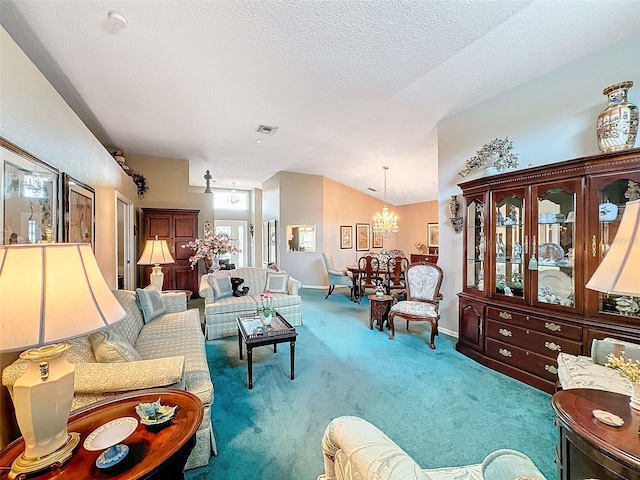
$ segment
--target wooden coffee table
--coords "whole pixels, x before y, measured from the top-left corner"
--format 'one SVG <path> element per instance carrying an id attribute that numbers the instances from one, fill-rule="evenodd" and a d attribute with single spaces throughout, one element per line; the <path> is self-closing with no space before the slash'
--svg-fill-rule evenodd
<path id="1" fill-rule="evenodd" d="M 237 318 L 239 350 L 239 358 L 243 359 L 243 342 L 247 347 L 248 373 L 248 388 L 253 389 L 253 377 L 252 352 L 253 348 L 266 345 L 274 345 L 274 353 L 277 353 L 277 343 L 290 342 L 290 379 L 294 380 L 295 348 L 295 343 L 297 335 L 295 328 L 288 323 L 279 313 L 276 313 L 266 333 L 255 333 L 253 329 L 261 324 L 259 316 L 254 314 L 240 314 Z"/>
<path id="2" fill-rule="evenodd" d="M 202 402 L 194 395 L 186 391 L 164 388 L 157 388 L 138 391 L 112 397 L 74 412 L 69 419 L 68 431 L 80 433 L 80 443 L 69 462 L 57 469 L 46 471 L 36 476 L 36 480 L 53 479 L 90 479 L 94 480 L 107 479 L 115 480 L 144 479 L 184 479 L 183 469 L 187 459 L 195 444 L 195 434 L 203 419 L 204 409 Z M 134 432 L 120 443 L 128 445 L 130 450 L 126 458 L 116 465 L 107 469 L 96 468 L 95 462 L 102 452 L 85 450 L 83 444 L 88 435 L 101 425 L 120 417 L 132 417 L 139 419 L 134 407 L 141 402 L 155 402 L 159 397 L 165 405 L 178 405 L 174 418 L 164 427 L 147 427 L 140 423 Z M 10 467 L 12 463 L 24 450 L 24 441 L 20 437 L 0 452 L 0 479 L 5 480 L 10 472 L 4 467 Z"/>

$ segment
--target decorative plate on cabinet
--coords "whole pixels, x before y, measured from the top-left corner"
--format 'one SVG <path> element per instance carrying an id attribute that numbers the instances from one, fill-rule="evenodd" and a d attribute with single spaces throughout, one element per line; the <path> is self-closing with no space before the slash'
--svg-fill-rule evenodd
<path id="1" fill-rule="evenodd" d="M 558 245 L 554 243 L 544 243 L 539 245 L 538 252 L 538 263 L 542 265 L 555 265 L 564 258 L 564 250 Z"/>
<path id="2" fill-rule="evenodd" d="M 545 287 L 549 287 L 550 291 L 554 294 L 564 299 L 568 298 L 573 292 L 573 281 L 571 277 L 565 273 L 557 270 L 540 270 L 538 276 L 538 289 L 539 291 Z"/>

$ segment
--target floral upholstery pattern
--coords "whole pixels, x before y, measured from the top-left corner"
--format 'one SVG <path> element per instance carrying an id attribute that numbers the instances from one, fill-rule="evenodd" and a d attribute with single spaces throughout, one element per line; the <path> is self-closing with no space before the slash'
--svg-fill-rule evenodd
<path id="1" fill-rule="evenodd" d="M 435 299 L 436 289 L 439 286 L 441 273 L 438 269 L 431 265 L 423 265 L 419 266 L 415 266 L 407 271 L 407 280 L 409 288 L 411 292 L 411 297 L 415 299 L 428 300 L 432 301 Z"/>
<path id="2" fill-rule="evenodd" d="M 558 375 L 560 383 L 563 389 L 580 388 L 588 388 L 609 391 L 619 393 L 625 395 L 631 395 L 632 391 L 632 386 L 630 381 L 621 375 L 614 369 L 593 363 L 590 357 L 573 355 L 561 352 L 558 356 L 557 360 L 558 366 Z"/>
<path id="3" fill-rule="evenodd" d="M 333 419 L 326 428 L 322 441 L 325 474 L 319 476 L 317 480 L 502 480 L 528 477 L 534 480 L 545 480 L 542 475 L 529 458 L 519 452 L 511 450 L 500 450 L 487 456 L 482 464 L 431 469 L 422 469 L 412 458 L 375 426 L 360 417 L 344 416 Z"/>
<path id="4" fill-rule="evenodd" d="M 391 311 L 401 314 L 403 313 L 417 316 L 430 317 L 437 317 L 438 313 L 434 304 L 424 302 L 410 301 L 402 301 L 392 306 Z"/>
<path id="5" fill-rule="evenodd" d="M 209 274 L 202 275 L 200 282 L 199 293 L 205 300 L 205 333 L 207 340 L 236 335 L 237 331 L 236 319 L 238 314 L 256 312 L 260 304 L 259 294 L 264 292 L 267 280 L 267 273 L 271 271 L 265 268 L 243 267 L 233 270 L 233 276 L 244 278 L 243 286 L 250 288 L 246 296 L 234 297 L 216 298 L 209 281 Z M 301 282 L 289 276 L 287 284 L 288 293 L 273 293 L 273 307 L 293 326 L 302 324 L 302 316 L 301 299 L 298 294 Z"/>

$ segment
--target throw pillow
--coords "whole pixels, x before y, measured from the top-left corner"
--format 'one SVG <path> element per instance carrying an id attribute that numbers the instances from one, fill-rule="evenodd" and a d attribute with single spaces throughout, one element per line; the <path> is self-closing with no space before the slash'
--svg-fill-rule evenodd
<path id="1" fill-rule="evenodd" d="M 90 334 L 89 341 L 91 342 L 96 360 L 100 363 L 111 363 L 135 361 L 139 361 L 143 359 L 136 349 L 122 337 L 113 331 L 103 331 L 105 330 Z"/>
<path id="2" fill-rule="evenodd" d="M 242 283 L 244 283 L 244 279 L 237 277 L 231 277 L 230 279 L 232 284 L 233 296 L 236 297 L 247 295 L 248 291 L 249 291 L 249 287 L 242 287 Z"/>
<path id="3" fill-rule="evenodd" d="M 144 322 L 148 323 L 160 315 L 166 313 L 166 308 L 160 292 L 152 285 L 149 285 L 143 289 L 136 289 L 138 304 L 143 314 Z"/>
<path id="4" fill-rule="evenodd" d="M 288 294 L 288 287 L 289 273 L 278 273 L 269 271 L 266 275 L 266 280 L 265 291 L 270 290 L 271 293 L 279 293 Z"/>
<path id="5" fill-rule="evenodd" d="M 228 273 L 222 274 L 209 274 L 209 282 L 214 291 L 214 298 L 216 301 L 223 298 L 230 297 L 233 295 L 233 291 L 230 276 Z"/>
<path id="6" fill-rule="evenodd" d="M 603 365 L 607 363 L 609 353 L 613 353 L 617 357 L 624 356 L 625 359 L 630 360 L 640 360 L 640 345 L 611 338 L 605 338 L 604 340 L 594 339 L 592 343 L 591 352 L 592 361 L 596 364 Z"/>

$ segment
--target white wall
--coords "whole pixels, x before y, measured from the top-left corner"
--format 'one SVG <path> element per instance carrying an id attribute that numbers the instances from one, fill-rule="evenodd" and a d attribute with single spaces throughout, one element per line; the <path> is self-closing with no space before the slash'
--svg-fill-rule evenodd
<path id="1" fill-rule="evenodd" d="M 447 218 L 447 204 L 451 195 L 462 193 L 457 184 L 464 180 L 456 174 L 467 159 L 485 143 L 496 137 L 509 137 L 514 143 L 514 151 L 520 154 L 520 166 L 540 165 L 598 153 L 595 126 L 598 113 L 606 107 L 606 98 L 601 92 L 608 85 L 631 79 L 638 85 L 629 91 L 629 101 L 640 106 L 640 36 L 636 36 L 594 53 L 442 121 L 438 125 L 439 186 L 440 264 L 446 273 L 443 288 L 444 301 L 441 306 L 442 318 L 440 324 L 446 330 L 458 331 L 457 294 L 462 289 L 463 245 L 463 234 L 455 234 Z"/>

